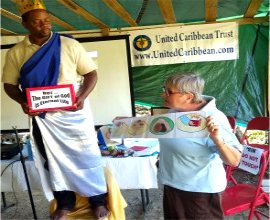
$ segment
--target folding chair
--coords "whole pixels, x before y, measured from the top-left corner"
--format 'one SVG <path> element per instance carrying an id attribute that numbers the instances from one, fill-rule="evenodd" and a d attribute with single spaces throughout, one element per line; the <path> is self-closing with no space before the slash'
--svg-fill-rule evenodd
<path id="1" fill-rule="evenodd" d="M 232 131 L 235 135 L 236 131 L 236 119 L 232 116 L 227 116 L 227 118 L 231 126 L 232 130 Z M 232 169 L 235 169 L 227 165 L 224 165 L 225 167 L 227 179 L 228 180 L 232 173 Z M 232 180 L 235 181 L 235 179 Z"/>
<path id="2" fill-rule="evenodd" d="M 234 133 L 236 133 L 236 119 L 232 116 L 227 116 L 227 118 L 231 126 L 233 134 Z"/>
<path id="3" fill-rule="evenodd" d="M 230 165 L 225 165 L 226 175 L 227 180 L 229 181 L 233 181 L 234 184 L 236 184 L 236 180 L 233 178 L 232 173 L 233 169 L 237 169 L 229 166 Z M 232 130 L 232 131 L 235 135 L 236 131 L 236 119 L 232 116 L 227 116 L 227 118 L 231 126 Z"/>
<path id="4" fill-rule="evenodd" d="M 264 177 L 269 161 L 269 151 L 263 151 L 261 158 L 260 169 L 258 174 L 258 180 L 256 186 L 249 183 L 238 183 L 235 185 L 227 187 L 223 193 L 222 192 L 221 200 L 223 211 L 225 216 L 232 215 L 245 211 L 249 210 L 248 220 L 251 220 L 254 215 L 260 220 L 261 215 L 265 216 L 269 218 L 270 217 L 256 209 L 257 207 L 265 204 L 269 204 L 269 194 L 263 191 L 262 186 L 262 181 Z"/>
<path id="5" fill-rule="evenodd" d="M 242 137 L 240 142 L 242 143 L 240 144 L 244 144 L 252 147 L 259 148 L 266 150 L 269 150 L 269 117 L 255 117 L 249 121 Z M 256 140 L 253 140 L 252 144 L 249 139 L 249 135 L 251 131 L 261 131 L 265 132 L 265 142 L 263 141 L 260 142 L 262 143 L 257 142 L 255 143 Z M 230 182 L 230 180 L 233 184 L 237 184 L 237 182 L 235 178 L 233 176 L 233 171 L 237 169 L 237 168 L 226 165 L 226 173 L 227 181 Z"/>
<path id="6" fill-rule="evenodd" d="M 246 144 L 249 146 L 261 148 L 265 150 L 269 150 L 269 117 L 255 117 L 248 122 L 247 126 L 243 135 L 241 141 L 242 144 Z M 262 131 L 266 132 L 265 135 L 268 136 L 265 140 L 267 141 L 264 144 L 263 142 L 259 143 L 254 143 L 252 140 L 252 143 L 249 137 L 250 132 L 254 131 Z"/>

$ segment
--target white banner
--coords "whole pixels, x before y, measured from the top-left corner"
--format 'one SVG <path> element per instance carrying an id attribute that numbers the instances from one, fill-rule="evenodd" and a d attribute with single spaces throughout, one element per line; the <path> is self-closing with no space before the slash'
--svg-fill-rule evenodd
<path id="1" fill-rule="evenodd" d="M 238 41 L 238 25 L 234 22 L 229 22 L 227 23 L 220 23 L 210 24 L 194 25 L 174 27 L 170 27 L 155 29 L 132 31 L 130 33 L 131 56 L 132 66 L 144 66 L 157 65 L 181 63 L 226 60 L 231 60 L 238 59 L 239 54 Z"/>

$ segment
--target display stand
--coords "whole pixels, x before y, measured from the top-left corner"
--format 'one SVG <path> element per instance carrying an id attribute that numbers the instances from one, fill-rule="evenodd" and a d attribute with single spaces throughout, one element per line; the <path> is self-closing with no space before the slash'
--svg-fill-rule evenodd
<path id="1" fill-rule="evenodd" d="M 150 201 L 149 196 L 148 189 L 140 189 L 142 201 L 143 211 L 146 212 L 146 209 Z"/>
<path id="2" fill-rule="evenodd" d="M 5 194 L 4 192 L 1 192 L 1 195 L 3 204 L 3 208 L 1 208 L 1 212 L 2 212 L 11 207 L 15 206 L 15 204 L 13 203 L 9 205 L 7 205 Z"/>

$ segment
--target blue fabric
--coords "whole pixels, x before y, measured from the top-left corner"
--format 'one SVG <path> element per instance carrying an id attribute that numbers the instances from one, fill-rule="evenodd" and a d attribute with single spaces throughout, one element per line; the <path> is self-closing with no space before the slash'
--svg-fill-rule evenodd
<path id="1" fill-rule="evenodd" d="M 97 135 L 99 145 L 105 145 L 106 147 L 106 143 L 103 137 L 101 130 L 98 130 Z"/>
<path id="2" fill-rule="evenodd" d="M 60 58 L 60 34 L 54 33 L 50 40 L 37 51 L 22 67 L 20 73 L 20 77 L 19 81 L 22 89 L 35 87 L 46 86 L 50 86 L 57 85 L 58 78 L 59 74 Z"/>

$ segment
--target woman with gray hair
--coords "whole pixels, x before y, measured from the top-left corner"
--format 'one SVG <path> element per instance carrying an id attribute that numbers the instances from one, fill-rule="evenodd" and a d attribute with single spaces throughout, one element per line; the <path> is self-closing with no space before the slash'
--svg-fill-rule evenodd
<path id="1" fill-rule="evenodd" d="M 220 202 L 220 193 L 226 188 L 226 176 L 223 164 L 225 163 L 231 166 L 237 166 L 240 162 L 242 147 L 238 140 L 231 131 L 226 115 L 216 108 L 215 97 L 206 96 L 202 95 L 204 87 L 204 81 L 198 74 L 192 73 L 185 73 L 171 76 L 166 80 L 163 93 L 164 105 L 170 108 L 170 112 L 192 112 L 193 114 L 200 111 L 206 114 L 204 121 L 210 135 L 203 137 L 169 138 L 163 138 L 159 139 L 160 145 L 160 163 L 159 161 L 160 174 L 159 178 L 164 187 L 163 203 L 164 211 L 164 219 L 223 219 L 223 214 Z M 198 124 L 188 124 L 191 126 L 198 126 Z"/>

